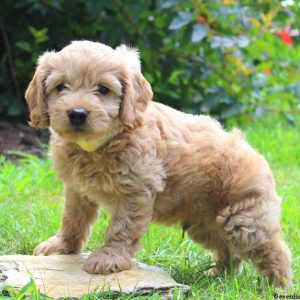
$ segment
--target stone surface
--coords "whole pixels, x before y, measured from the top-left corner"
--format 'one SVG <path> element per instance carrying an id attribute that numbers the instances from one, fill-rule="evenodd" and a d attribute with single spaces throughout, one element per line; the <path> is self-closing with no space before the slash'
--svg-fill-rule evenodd
<path id="1" fill-rule="evenodd" d="M 30 281 L 30 277 L 34 280 L 40 292 L 54 298 L 69 297 L 78 297 L 96 291 L 113 291 L 117 293 L 122 292 L 126 294 L 135 293 L 146 294 L 155 291 L 159 291 L 166 295 L 171 295 L 174 288 L 184 293 L 188 292 L 190 288 L 188 286 L 179 284 L 172 279 L 168 273 L 156 267 L 152 267 L 141 263 L 135 262 L 134 267 L 130 270 L 125 271 L 108 275 L 92 275 L 85 272 L 82 267 L 89 254 L 84 254 L 77 255 L 34 256 L 16 255 L 0 256 L 0 285 L 9 285 L 18 289 L 24 286 Z"/>

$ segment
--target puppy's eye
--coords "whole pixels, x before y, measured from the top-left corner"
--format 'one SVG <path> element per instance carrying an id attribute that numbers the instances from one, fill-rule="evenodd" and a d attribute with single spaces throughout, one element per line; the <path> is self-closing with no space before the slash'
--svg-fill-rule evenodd
<path id="1" fill-rule="evenodd" d="M 60 92 L 67 89 L 66 85 L 63 83 L 62 83 L 58 85 L 57 84 L 56 89 L 59 93 Z"/>
<path id="2" fill-rule="evenodd" d="M 109 91 L 110 90 L 106 87 L 101 85 L 99 85 L 96 91 L 96 92 L 101 94 L 104 95 L 108 93 Z"/>

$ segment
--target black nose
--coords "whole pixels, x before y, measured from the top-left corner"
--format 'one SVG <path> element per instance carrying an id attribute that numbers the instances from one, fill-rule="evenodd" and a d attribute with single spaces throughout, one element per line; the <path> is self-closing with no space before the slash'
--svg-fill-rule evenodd
<path id="1" fill-rule="evenodd" d="M 71 124 L 76 125 L 81 125 L 85 123 L 87 118 L 87 111 L 85 109 L 81 108 L 75 108 L 77 109 L 73 109 L 68 112 L 68 116 Z"/>

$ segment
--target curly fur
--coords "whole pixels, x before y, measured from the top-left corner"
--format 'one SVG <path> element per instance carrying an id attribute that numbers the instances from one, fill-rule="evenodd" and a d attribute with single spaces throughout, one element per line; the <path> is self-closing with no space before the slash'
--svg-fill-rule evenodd
<path id="1" fill-rule="evenodd" d="M 77 40 L 58 52 L 47 52 L 40 58 L 35 75 L 26 92 L 26 98 L 30 107 L 31 126 L 38 128 L 51 127 L 51 154 L 58 177 L 64 182 L 66 199 L 61 229 L 56 235 L 35 248 L 35 255 L 45 255 L 80 252 L 88 236 L 91 225 L 96 221 L 101 207 L 106 207 L 112 217 L 105 238 L 105 245 L 90 256 L 85 265 L 85 271 L 92 273 L 107 273 L 129 269 L 131 265 L 131 259 L 138 247 L 140 238 L 144 235 L 151 221 L 172 225 L 177 223 L 188 224 L 187 232 L 191 238 L 214 252 L 217 266 L 209 272 L 214 275 L 222 269 L 231 267 L 240 272 L 242 259 L 248 259 L 277 286 L 289 286 L 291 282 L 291 264 L 290 251 L 280 237 L 280 199 L 276 193 L 272 173 L 265 159 L 248 145 L 239 131 L 225 132 L 218 122 L 207 116 L 193 116 L 152 101 L 152 89 L 141 73 L 138 52 L 123 45 L 114 50 L 103 44 Z M 69 124 L 67 113 L 71 108 L 83 108 L 89 111 L 87 125 L 84 131 L 77 131 Z M 79 147 L 77 141 L 83 138 L 100 139 L 113 136 L 106 145 L 88 154 Z M 106 95 L 97 95 L 93 91 L 99 84 L 107 86 L 111 91 Z M 60 93 L 54 88 L 62 82 L 69 88 Z"/>

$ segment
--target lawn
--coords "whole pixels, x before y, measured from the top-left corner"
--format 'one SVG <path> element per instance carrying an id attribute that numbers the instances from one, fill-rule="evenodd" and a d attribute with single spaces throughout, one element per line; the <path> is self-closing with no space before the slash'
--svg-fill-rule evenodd
<path id="1" fill-rule="evenodd" d="M 300 203 L 299 199 L 300 191 L 300 121 L 292 129 L 285 120 L 272 118 L 249 122 L 241 126 L 251 144 L 267 158 L 274 172 L 277 183 L 277 190 L 283 200 L 282 207 L 282 223 L 286 241 L 291 249 L 293 257 L 293 288 L 289 291 L 276 290 L 268 286 L 258 275 L 253 266 L 244 262 L 244 272 L 238 277 L 228 274 L 218 278 L 209 278 L 203 273 L 211 263 L 211 254 L 187 238 L 182 239 L 182 233 L 179 227 L 168 228 L 153 224 L 142 241 L 143 246 L 136 256 L 142 262 L 152 265 L 156 265 L 168 271 L 178 282 L 190 285 L 192 290 L 187 298 L 192 299 L 273 299 L 274 293 L 283 294 L 300 294 Z M 4 157 L 0 157 L 0 210 L 1 214 L 0 223 L 0 254 L 31 254 L 35 246 L 55 233 L 59 227 L 63 204 L 62 193 L 62 185 L 57 181 L 50 161 L 39 159 L 33 156 L 27 156 L 17 164 L 5 161 Z M 102 244 L 105 230 L 109 221 L 108 216 L 103 212 L 100 219 L 94 227 L 90 238 L 86 246 L 86 251 L 93 251 Z M 161 299 L 157 293 L 151 296 L 143 297 L 134 296 L 129 299 Z M 99 299 L 94 294 L 84 299 Z M 185 299 L 182 294 L 178 299 Z"/>

